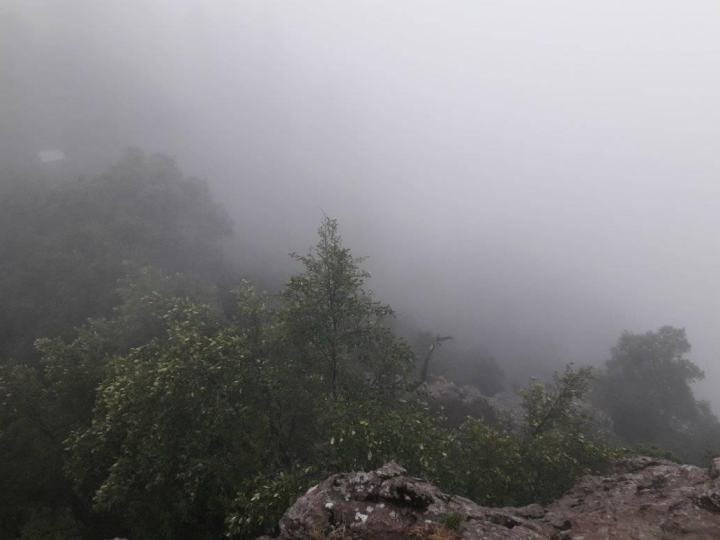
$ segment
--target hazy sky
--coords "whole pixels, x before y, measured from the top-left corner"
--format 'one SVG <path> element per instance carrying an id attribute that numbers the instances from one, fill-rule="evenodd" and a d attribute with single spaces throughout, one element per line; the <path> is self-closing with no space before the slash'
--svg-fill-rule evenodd
<path id="1" fill-rule="evenodd" d="M 369 255 L 375 290 L 401 312 L 433 330 L 487 345 L 502 360 L 530 363 L 555 357 L 583 362 L 603 360 L 621 330 L 644 331 L 668 324 L 687 327 L 696 360 L 710 378 L 698 391 L 720 405 L 720 243 L 720 4 L 716 0 L 490 1 L 192 1 L 4 0 L 0 5 L 0 157 L 6 162 L 31 160 L 37 150 L 60 148 L 78 171 L 97 172 L 130 145 L 174 155 L 185 171 L 206 178 L 233 216 L 248 264 L 274 267 L 290 251 L 308 247 L 323 212 L 338 217 L 347 240 L 357 253 Z"/>

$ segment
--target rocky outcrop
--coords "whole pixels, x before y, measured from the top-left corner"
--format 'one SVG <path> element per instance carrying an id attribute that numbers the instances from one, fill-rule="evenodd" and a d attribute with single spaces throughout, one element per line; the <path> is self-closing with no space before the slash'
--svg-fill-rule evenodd
<path id="1" fill-rule="evenodd" d="M 490 508 L 480 506 L 465 498 L 444 493 L 428 482 L 408 476 L 401 466 L 391 463 L 375 471 L 334 475 L 312 488 L 287 511 L 280 523 L 280 539 L 402 539 L 406 538 L 444 540 L 461 539 L 549 539 L 557 540 L 654 539 L 682 538 L 695 540 L 720 538 L 720 479 L 711 477 L 708 471 L 697 467 L 637 456 L 619 462 L 609 476 L 584 476 L 565 496 L 545 507 L 535 504 L 519 508 Z"/>
<path id="2" fill-rule="evenodd" d="M 373 472 L 334 475 L 312 488 L 287 511 L 280 523 L 281 539 L 319 539 L 323 538 L 342 539 L 351 538 L 376 539 L 431 538 L 440 540 L 458 538 L 462 535 L 467 538 L 515 538 L 520 539 L 545 538 L 546 526 L 532 522 L 519 514 L 499 509 L 483 508 L 464 498 L 445 494 L 430 483 L 406 475 L 404 469 L 396 464 L 391 463 Z"/>
<path id="3" fill-rule="evenodd" d="M 644 457 L 634 457 L 619 462 L 611 476 L 588 476 L 580 479 L 573 488 L 560 499 L 548 506 L 545 520 L 555 525 L 564 532 L 559 538 L 575 538 L 582 535 L 586 540 L 612 538 L 655 538 L 720 539 L 720 481 L 712 478 L 707 470 L 691 465 L 681 465 L 667 461 Z"/>

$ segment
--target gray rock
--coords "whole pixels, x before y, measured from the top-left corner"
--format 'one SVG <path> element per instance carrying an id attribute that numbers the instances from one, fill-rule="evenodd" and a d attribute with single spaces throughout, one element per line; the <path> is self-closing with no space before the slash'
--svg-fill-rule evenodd
<path id="1" fill-rule="evenodd" d="M 408 476 L 400 465 L 390 462 L 376 471 L 332 475 L 298 499 L 280 521 L 280 539 L 401 539 L 405 538 L 450 540 L 457 539 L 568 539 L 599 540 L 627 538 L 659 539 L 682 538 L 697 540 L 720 538 L 720 486 L 706 469 L 647 457 L 634 457 L 619 461 L 609 476 L 584 476 L 562 497 L 546 507 L 536 504 L 518 508 L 490 508 L 480 506 L 465 498 L 444 493 L 428 482 Z"/>
<path id="2" fill-rule="evenodd" d="M 461 538 L 514 539 L 528 540 L 548 538 L 552 530 L 548 525 L 532 522 L 519 514 L 514 514 L 503 509 L 484 508 L 465 498 L 445 494 L 433 485 L 423 480 L 406 476 L 403 468 L 391 462 L 373 472 L 341 474 L 331 476 L 298 500 L 284 515 L 280 523 L 281 539 L 335 538 L 354 539 L 381 539 L 424 538 L 450 539 Z"/>

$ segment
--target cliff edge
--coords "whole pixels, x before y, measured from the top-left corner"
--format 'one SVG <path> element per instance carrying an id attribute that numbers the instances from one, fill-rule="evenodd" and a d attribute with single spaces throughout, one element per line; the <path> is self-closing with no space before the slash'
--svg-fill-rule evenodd
<path id="1" fill-rule="evenodd" d="M 535 504 L 524 507 L 492 508 L 480 506 L 465 498 L 444 493 L 431 483 L 409 476 L 401 466 L 392 462 L 374 471 L 336 474 L 313 487 L 287 510 L 280 523 L 280 539 L 424 539 L 441 540 L 464 539 L 551 539 L 555 540 L 646 539 L 720 539 L 720 457 L 709 470 L 648 457 L 631 457 L 618 462 L 608 476 L 585 476 L 561 498 L 546 506 Z"/>

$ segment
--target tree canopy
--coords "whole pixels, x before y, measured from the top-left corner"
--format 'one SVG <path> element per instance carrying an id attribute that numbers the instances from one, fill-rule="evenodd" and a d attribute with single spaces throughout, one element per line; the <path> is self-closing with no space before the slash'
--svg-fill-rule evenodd
<path id="1" fill-rule="evenodd" d="M 631 444 L 647 445 L 652 444 L 675 451 L 689 459 L 696 461 L 703 459 L 703 454 L 712 449 L 720 449 L 720 430 L 707 405 L 695 399 L 691 385 L 695 381 L 703 378 L 704 374 L 687 356 L 691 349 L 684 329 L 665 326 L 656 331 L 642 334 L 623 333 L 614 348 L 597 386 L 596 401 L 609 415 L 613 422 L 616 434 L 623 440 Z"/>
<path id="2" fill-rule="evenodd" d="M 501 409 L 483 418 L 461 415 L 453 420 L 444 405 L 418 389 L 418 373 L 426 363 L 428 343 L 452 342 L 444 335 L 416 331 L 416 352 L 398 332 L 392 309 L 373 295 L 363 263 L 343 242 L 336 219 L 323 218 L 316 243 L 305 255 L 292 255 L 299 270 L 276 292 L 263 291 L 250 281 L 237 279 L 231 292 L 218 285 L 225 270 L 219 242 L 231 231 L 229 221 L 201 182 L 183 177 L 170 160 L 132 152 L 110 171 L 94 179 L 56 184 L 6 182 L 1 220 L 13 233 L 0 241 L 0 291 L 6 295 L 0 363 L 0 534 L 4 538 L 219 538 L 253 538 L 273 531 L 281 514 L 298 494 L 330 473 L 372 469 L 392 459 L 445 489 L 492 506 L 548 501 L 566 490 L 579 475 L 601 471 L 630 445 L 657 445 L 700 463 L 707 449 L 719 448 L 718 423 L 707 404 L 695 400 L 691 384 L 703 374 L 688 358 L 690 347 L 683 330 L 667 327 L 643 335 L 623 333 L 603 370 L 570 366 L 550 380 L 537 381 L 522 390 L 515 409 Z M 473 395 L 502 393 L 502 367 L 485 351 L 447 346 L 428 368 L 428 379 L 440 374 L 476 388 Z"/>
<path id="3" fill-rule="evenodd" d="M 81 178 L 74 180 L 25 178 L 19 179 L 6 173 L 1 178 L 0 223 L 0 296 L 4 299 L 0 308 L 0 357 L 24 357 L 31 354 L 33 341 L 38 338 L 65 334 L 87 318 L 106 315 L 117 302 L 115 283 L 134 268 L 150 265 L 167 272 L 179 272 L 214 281 L 222 271 L 220 240 L 231 233 L 231 223 L 224 211 L 210 196 L 207 186 L 199 180 L 184 177 L 172 160 L 162 156 L 148 156 L 134 149 L 106 172 L 93 178 Z"/>

